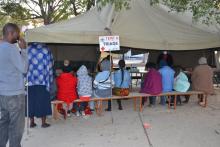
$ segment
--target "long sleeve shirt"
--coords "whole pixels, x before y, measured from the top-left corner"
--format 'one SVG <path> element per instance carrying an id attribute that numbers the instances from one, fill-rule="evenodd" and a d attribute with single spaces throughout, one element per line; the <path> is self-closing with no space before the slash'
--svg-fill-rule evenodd
<path id="1" fill-rule="evenodd" d="M 20 52 L 18 47 L 14 44 L 11 44 L 7 42 L 1 42 L 0 45 L 0 95 L 10 96 L 15 95 L 23 94 L 24 92 L 25 87 L 24 84 L 24 74 L 27 72 L 28 64 L 27 50 L 21 50 L 21 52 Z"/>

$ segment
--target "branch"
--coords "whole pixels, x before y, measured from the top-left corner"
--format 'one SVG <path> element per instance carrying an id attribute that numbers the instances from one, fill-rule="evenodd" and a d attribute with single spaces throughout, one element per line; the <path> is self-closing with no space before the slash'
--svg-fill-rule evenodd
<path id="1" fill-rule="evenodd" d="M 29 8 L 29 10 L 30 8 L 32 12 L 33 11 L 38 15 L 40 16 L 41 14 L 38 12 L 27 3 L 29 2 L 26 2 L 26 4 Z"/>

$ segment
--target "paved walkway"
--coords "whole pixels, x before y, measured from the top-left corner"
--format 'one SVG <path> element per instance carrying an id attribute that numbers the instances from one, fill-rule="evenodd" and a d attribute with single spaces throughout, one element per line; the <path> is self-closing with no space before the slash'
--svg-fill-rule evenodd
<path id="1" fill-rule="evenodd" d="M 217 95 L 209 97 L 209 105 L 207 108 L 203 108 L 197 105 L 196 98 L 190 99 L 189 104 L 177 107 L 176 111 L 172 110 L 170 111 L 165 107 L 158 105 L 154 108 L 145 107 L 144 111 L 140 115 L 144 123 L 149 123 L 152 127 L 146 130 L 150 140 L 148 140 L 142 126 L 138 112 L 133 112 L 133 100 L 123 100 L 122 102 L 125 109 L 121 111 L 117 110 L 117 105 L 114 101 L 113 113 L 105 112 L 103 116 L 99 117 L 95 115 L 85 118 L 73 116 L 66 120 L 61 120 L 55 121 L 51 119 L 49 120 L 52 125 L 50 128 L 44 129 L 38 127 L 30 130 L 29 136 L 25 133 L 23 140 L 23 147 L 98 147 L 149 147 L 149 141 L 151 142 L 153 147 L 220 147 L 220 95 L 217 90 Z"/>

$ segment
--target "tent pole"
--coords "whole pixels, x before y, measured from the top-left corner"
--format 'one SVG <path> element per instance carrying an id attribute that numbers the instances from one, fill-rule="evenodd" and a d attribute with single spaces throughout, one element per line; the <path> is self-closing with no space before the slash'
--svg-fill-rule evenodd
<path id="1" fill-rule="evenodd" d="M 28 88 L 29 90 L 28 83 L 28 76 L 27 74 L 26 79 L 27 85 L 26 83 L 27 86 L 26 91 L 27 89 L 26 96 L 26 100 L 27 98 L 26 102 L 26 106 L 27 118 L 26 128 L 27 130 L 27 135 L 29 135 L 29 129 L 30 125 L 28 124 L 30 124 L 29 119 L 29 95 Z"/>

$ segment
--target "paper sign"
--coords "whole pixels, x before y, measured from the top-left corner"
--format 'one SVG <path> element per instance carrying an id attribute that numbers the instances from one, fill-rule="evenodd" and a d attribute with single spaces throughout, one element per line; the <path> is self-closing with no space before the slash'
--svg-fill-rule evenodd
<path id="1" fill-rule="evenodd" d="M 113 51 L 120 50 L 120 47 L 119 36 L 99 36 L 99 40 L 100 50 L 101 52 L 106 51 Z"/>

